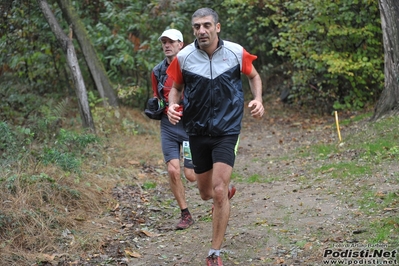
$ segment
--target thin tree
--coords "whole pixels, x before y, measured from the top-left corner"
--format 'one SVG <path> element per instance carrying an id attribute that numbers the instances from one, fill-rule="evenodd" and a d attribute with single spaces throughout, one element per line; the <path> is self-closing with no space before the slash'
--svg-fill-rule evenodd
<path id="1" fill-rule="evenodd" d="M 54 15 L 50 9 L 46 0 L 37 0 L 38 3 L 52 31 L 55 35 L 62 49 L 66 56 L 67 61 L 72 77 L 75 86 L 75 90 L 78 100 L 80 113 L 83 127 L 89 129 L 93 132 L 95 132 L 95 128 L 90 109 L 88 101 L 86 88 L 84 82 L 78 62 L 72 40 L 72 28 L 70 28 L 69 37 L 64 33 Z"/>
<path id="2" fill-rule="evenodd" d="M 74 9 L 72 5 L 70 0 L 57 0 L 57 2 L 60 7 L 62 11 L 63 16 L 69 25 L 72 25 L 72 28 L 80 47 L 81 47 L 84 58 L 92 76 L 97 89 L 102 99 L 107 99 L 108 104 L 112 106 L 117 106 L 118 104 L 116 95 L 114 90 L 108 77 L 103 65 L 98 57 L 87 32 L 84 25 Z"/>
<path id="3" fill-rule="evenodd" d="M 379 5 L 381 17 L 381 23 L 383 35 L 384 55 L 385 66 L 384 67 L 385 82 L 384 89 L 376 105 L 372 119 L 374 121 L 385 116 L 394 115 L 399 114 L 399 18 L 399 0 L 379 0 Z"/>

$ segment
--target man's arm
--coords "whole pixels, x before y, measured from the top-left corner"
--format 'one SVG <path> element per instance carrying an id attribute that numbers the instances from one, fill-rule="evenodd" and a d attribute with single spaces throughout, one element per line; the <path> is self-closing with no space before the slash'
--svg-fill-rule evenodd
<path id="1" fill-rule="evenodd" d="M 154 73 L 154 71 L 151 71 L 152 88 L 153 92 L 153 97 L 155 97 L 159 98 L 158 93 L 158 81 Z"/>
<path id="2" fill-rule="evenodd" d="M 167 114 L 170 122 L 175 125 L 176 124 L 180 121 L 182 114 L 182 112 L 175 111 L 179 108 L 179 104 L 181 100 L 184 86 L 175 82 L 174 81 L 171 89 L 169 93 L 169 103 L 168 110 Z"/>
<path id="3" fill-rule="evenodd" d="M 251 74 L 247 75 L 249 82 L 250 88 L 254 98 L 248 105 L 249 108 L 252 108 L 251 112 L 251 116 L 256 117 L 262 117 L 264 113 L 264 108 L 262 102 L 263 102 L 262 95 L 262 82 L 260 77 L 257 71 L 253 65 L 252 66 Z"/>

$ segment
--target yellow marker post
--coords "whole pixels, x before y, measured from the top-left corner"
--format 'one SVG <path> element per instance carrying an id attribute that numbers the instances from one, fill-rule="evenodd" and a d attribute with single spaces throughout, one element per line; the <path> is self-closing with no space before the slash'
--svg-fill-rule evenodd
<path id="1" fill-rule="evenodd" d="M 335 110 L 335 116 L 336 124 L 338 135 L 340 141 L 340 143 L 342 139 L 341 138 L 339 123 L 337 110 L 336 112 Z"/>

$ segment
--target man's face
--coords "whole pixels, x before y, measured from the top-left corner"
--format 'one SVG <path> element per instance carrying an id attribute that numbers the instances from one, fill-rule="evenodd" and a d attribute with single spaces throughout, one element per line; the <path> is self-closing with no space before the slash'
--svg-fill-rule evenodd
<path id="1" fill-rule="evenodd" d="M 165 56 L 169 58 L 169 59 L 173 59 L 181 49 L 183 45 L 183 43 L 181 42 L 172 40 L 166 37 L 162 37 L 161 40 L 163 52 L 164 52 Z"/>
<path id="2" fill-rule="evenodd" d="M 192 23 L 192 27 L 200 48 L 205 50 L 206 49 L 210 47 L 216 46 L 218 41 L 218 34 L 220 31 L 220 23 L 215 24 L 212 16 L 207 16 L 203 17 L 199 17 L 193 18 Z"/>

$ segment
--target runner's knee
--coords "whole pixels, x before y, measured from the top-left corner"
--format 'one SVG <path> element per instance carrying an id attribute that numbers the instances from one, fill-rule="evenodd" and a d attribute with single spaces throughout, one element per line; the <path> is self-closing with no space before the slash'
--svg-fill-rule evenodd
<path id="1" fill-rule="evenodd" d="M 180 167 L 179 163 L 177 163 L 173 160 L 172 160 L 168 162 L 167 167 L 168 173 L 171 178 L 174 179 L 180 178 Z"/>

